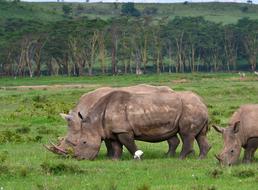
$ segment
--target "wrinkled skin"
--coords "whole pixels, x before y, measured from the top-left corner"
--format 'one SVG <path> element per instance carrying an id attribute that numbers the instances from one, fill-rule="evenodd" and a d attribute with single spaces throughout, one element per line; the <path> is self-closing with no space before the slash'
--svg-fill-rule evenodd
<path id="1" fill-rule="evenodd" d="M 243 162 L 248 163 L 252 161 L 255 152 L 258 146 L 258 104 L 252 105 L 244 105 L 239 108 L 233 115 L 230 120 L 229 124 L 227 128 L 223 128 L 213 125 L 213 127 L 217 132 L 221 133 L 224 141 L 224 145 L 222 150 L 219 155 L 216 155 L 216 157 L 220 163 L 220 164 L 225 165 L 232 165 L 237 163 L 241 152 L 241 148 L 244 148 L 245 150 Z"/>
<path id="2" fill-rule="evenodd" d="M 204 158 L 207 154 L 211 147 L 208 143 L 206 135 L 208 128 L 208 113 L 207 108 L 198 95 L 191 92 L 178 92 L 183 101 L 184 111 L 180 121 L 179 129 L 179 133 L 184 145 L 180 154 L 180 158 L 184 159 L 187 155 L 193 152 L 193 141 L 196 139 L 200 149 L 200 158 Z M 112 91 L 117 90 L 113 88 L 107 88 L 105 87 L 86 94 L 81 97 L 79 102 L 75 108 L 68 115 L 64 114 L 60 115 L 68 121 L 68 132 L 66 137 L 61 140 L 58 147 L 65 151 L 70 148 L 74 148 L 78 142 L 79 137 L 81 132 L 81 120 L 76 113 L 80 112 L 87 115 L 89 109 L 92 108 L 99 99 Z M 148 85 L 138 85 L 136 86 L 127 87 L 119 89 L 126 91 L 133 92 L 139 94 L 152 92 L 175 93 L 168 87 L 163 86 L 159 87 L 152 86 Z M 105 141 L 108 151 L 108 155 L 114 159 L 120 158 L 122 154 L 122 145 L 114 140 L 106 139 Z M 169 139 L 168 138 L 169 149 L 167 155 L 174 156 L 177 148 L 180 142 L 176 134 Z M 51 151 L 56 153 L 60 153 L 60 151 Z"/>

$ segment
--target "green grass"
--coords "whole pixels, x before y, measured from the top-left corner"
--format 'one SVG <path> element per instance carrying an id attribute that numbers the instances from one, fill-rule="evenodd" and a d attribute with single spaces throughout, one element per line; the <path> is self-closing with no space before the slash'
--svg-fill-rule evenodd
<path id="1" fill-rule="evenodd" d="M 137 4 L 134 6 L 142 12 L 146 8 L 154 7 L 158 9 L 157 13 L 153 15 L 156 18 L 168 17 L 172 19 L 176 16 L 202 16 L 206 19 L 212 21 L 226 23 L 224 24 L 232 23 L 236 23 L 239 19 L 244 17 L 248 17 L 252 19 L 258 19 L 258 5 L 253 5 L 234 3 L 190 3 L 186 5 L 182 3 L 178 3 L 176 4 Z M 0 3 L 0 18 L 21 18 L 27 20 L 34 19 L 38 21 L 55 21 L 59 20 L 64 19 L 62 9 L 63 3 L 57 3 L 53 2 L 49 3 L 36 3 L 22 2 L 17 4 L 11 3 Z M 79 17 L 86 16 L 90 18 L 94 18 L 98 17 L 103 19 L 107 19 L 113 17 L 120 16 L 122 4 L 118 4 L 117 10 L 113 3 L 69 3 L 73 10 L 72 17 Z M 248 9 L 245 13 L 241 9 L 247 5 Z M 84 9 L 78 13 L 78 5 Z"/>
<path id="2" fill-rule="evenodd" d="M 162 85 L 167 85 L 178 91 L 189 90 L 196 92 L 203 97 L 209 109 L 210 123 L 215 123 L 225 126 L 231 114 L 236 110 L 239 105 L 247 103 L 258 103 L 257 95 L 258 91 L 258 77 L 248 74 L 246 80 L 240 80 L 238 74 L 227 74 L 223 73 L 205 74 L 199 73 L 195 74 L 169 74 L 137 76 L 133 75 L 124 76 L 66 77 L 18 78 L 0 78 L 0 188 L 9 189 L 106 189 L 180 189 L 256 189 L 258 184 L 258 161 L 257 152 L 255 163 L 224 168 L 219 166 L 214 156 L 222 147 L 222 138 L 211 129 L 208 134 L 209 140 L 213 147 L 205 160 L 197 160 L 198 149 L 195 143 L 196 154 L 182 161 L 176 158 L 168 158 L 163 154 L 168 150 L 165 142 L 152 144 L 152 143 L 137 142 L 140 149 L 144 151 L 144 159 L 140 161 L 134 161 L 125 149 L 122 160 L 118 161 L 108 160 L 105 156 L 105 148 L 103 144 L 98 158 L 94 161 L 78 161 L 70 158 L 64 159 L 45 150 L 42 145 L 50 139 L 54 139 L 65 134 L 67 130 L 65 121 L 59 116 L 58 112 L 68 112 L 76 103 L 81 95 L 100 86 L 126 86 L 143 83 Z M 48 85 L 59 84 L 90 84 L 89 86 L 51 89 L 46 87 L 45 89 L 20 89 L 16 86 L 27 85 L 38 85 L 40 84 Z M 177 157 L 180 151 L 180 146 L 177 151 Z"/>

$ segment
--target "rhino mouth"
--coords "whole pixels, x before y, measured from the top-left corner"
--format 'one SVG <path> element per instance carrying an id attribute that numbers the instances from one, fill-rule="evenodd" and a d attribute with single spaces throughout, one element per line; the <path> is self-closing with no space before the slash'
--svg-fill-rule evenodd
<path id="1" fill-rule="evenodd" d="M 81 161 L 79 160 L 93 160 L 97 157 L 98 151 L 97 153 L 93 153 L 88 155 L 76 155 L 74 156 L 77 160 Z"/>
<path id="2" fill-rule="evenodd" d="M 43 145 L 47 150 L 56 154 L 65 156 L 69 153 L 67 151 L 62 148 L 58 145 L 54 144 L 50 139 L 49 141 L 50 145 Z"/>

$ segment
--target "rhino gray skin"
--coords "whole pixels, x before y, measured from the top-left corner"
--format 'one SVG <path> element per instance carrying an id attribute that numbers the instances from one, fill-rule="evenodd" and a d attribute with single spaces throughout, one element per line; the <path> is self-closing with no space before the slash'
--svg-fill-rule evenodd
<path id="1" fill-rule="evenodd" d="M 252 161 L 255 152 L 258 146 L 258 104 L 252 104 L 247 105 L 242 105 L 232 116 L 229 123 L 227 128 L 223 128 L 213 125 L 214 129 L 218 132 L 222 134 L 224 142 L 223 150 L 216 157 L 222 165 L 231 165 L 237 163 L 239 157 L 241 152 L 242 146 L 245 150 L 243 160 L 243 162 L 247 163 Z"/>
<path id="2" fill-rule="evenodd" d="M 82 95 L 79 101 L 74 109 L 69 112 L 69 114 L 65 114 L 61 113 L 60 115 L 68 122 L 68 132 L 66 137 L 60 138 L 59 144 L 51 146 L 46 146 L 47 149 L 55 153 L 61 154 L 65 154 L 68 150 L 73 149 L 76 144 L 80 134 L 81 128 L 81 120 L 78 116 L 78 112 L 85 114 L 87 114 L 89 110 L 93 107 L 100 98 L 111 92 L 115 90 L 120 90 L 137 93 L 138 94 L 152 92 L 165 92 L 172 93 L 173 91 L 169 87 L 163 86 L 154 86 L 143 84 L 138 85 L 129 87 L 115 88 L 105 87 L 99 88 L 91 92 Z M 120 157 L 118 153 L 116 153 L 117 145 L 110 141 L 106 140 L 105 142 L 107 149 L 107 155 L 110 157 L 116 158 Z M 173 137 L 171 140 L 168 140 L 169 146 L 169 150 L 167 154 L 170 155 L 175 155 L 175 148 L 173 147 L 175 143 Z M 178 141 L 179 144 L 179 139 L 174 139 Z"/>
<path id="3" fill-rule="evenodd" d="M 206 134 L 208 127 L 208 113 L 207 109 L 205 105 L 202 101 L 199 96 L 191 92 L 178 92 L 178 93 L 183 101 L 183 111 L 180 122 L 180 128 L 179 133 L 183 141 L 183 145 L 182 150 L 180 154 L 180 158 L 183 158 L 193 150 L 193 143 L 194 139 L 196 139 L 200 149 L 200 158 L 205 157 L 210 148 L 207 139 Z M 62 153 L 70 147 L 74 148 L 78 142 L 79 137 L 81 128 L 81 121 L 77 115 L 80 110 L 83 114 L 87 114 L 88 110 L 102 97 L 107 94 L 118 89 L 110 88 L 101 88 L 86 94 L 81 97 L 79 102 L 75 108 L 75 109 L 71 111 L 69 115 L 62 115 L 68 122 L 68 135 L 62 140 L 60 142 L 59 146 L 51 147 L 46 147 L 50 150 L 56 153 Z M 122 90 L 137 93 L 163 92 L 164 93 L 174 93 L 169 87 L 158 87 L 147 85 L 138 85 L 136 86 L 121 88 Z M 114 158 L 120 158 L 122 153 L 121 144 L 114 141 L 110 139 L 106 139 L 105 141 L 108 151 L 108 155 Z M 174 155 L 179 142 L 177 135 L 175 135 L 168 139 L 169 148 L 168 155 Z"/>

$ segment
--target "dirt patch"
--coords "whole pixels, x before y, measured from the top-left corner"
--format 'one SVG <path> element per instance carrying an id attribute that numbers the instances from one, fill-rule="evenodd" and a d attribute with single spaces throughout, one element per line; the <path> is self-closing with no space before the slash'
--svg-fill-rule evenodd
<path id="1" fill-rule="evenodd" d="M 188 83 L 189 81 L 185 79 L 182 79 L 178 80 L 172 80 L 172 83 L 177 84 L 184 83 Z"/>
<path id="2" fill-rule="evenodd" d="M 9 90 L 46 90 L 50 89 L 52 90 L 68 88 L 96 88 L 100 87 L 100 85 L 90 84 L 63 84 L 58 85 L 39 85 L 23 86 L 15 86 L 7 87 L 3 87 L 0 89 Z"/>

